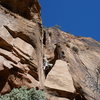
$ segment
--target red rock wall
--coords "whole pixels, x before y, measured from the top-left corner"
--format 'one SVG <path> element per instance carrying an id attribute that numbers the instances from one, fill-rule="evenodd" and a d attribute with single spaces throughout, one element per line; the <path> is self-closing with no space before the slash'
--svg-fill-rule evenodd
<path id="1" fill-rule="evenodd" d="M 80 37 L 76 37 L 68 33 L 62 31 L 55 27 L 49 28 L 43 28 L 42 25 L 40 15 L 40 6 L 37 0 L 0 0 L 0 55 L 0 93 L 3 94 L 9 92 L 14 88 L 18 88 L 22 86 L 26 86 L 30 88 L 34 87 L 35 88 L 43 89 L 46 93 L 46 98 L 49 100 L 99 100 L 100 96 L 100 42 L 98 42 L 90 38 Z"/>

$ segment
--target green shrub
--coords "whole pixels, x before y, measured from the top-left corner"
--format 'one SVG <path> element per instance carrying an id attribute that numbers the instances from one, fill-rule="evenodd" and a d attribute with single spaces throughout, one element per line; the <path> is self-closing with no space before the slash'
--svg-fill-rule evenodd
<path id="1" fill-rule="evenodd" d="M 33 88 L 29 90 L 27 88 L 23 87 L 19 89 L 14 89 L 8 94 L 2 95 L 0 96 L 0 100 L 45 100 L 44 93 L 43 91 L 37 90 Z"/>

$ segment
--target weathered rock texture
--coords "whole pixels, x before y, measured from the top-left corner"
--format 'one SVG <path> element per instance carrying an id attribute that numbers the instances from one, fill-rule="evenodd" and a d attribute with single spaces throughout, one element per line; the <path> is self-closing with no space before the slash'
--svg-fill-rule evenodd
<path id="1" fill-rule="evenodd" d="M 60 75 L 63 73 L 64 76 L 65 74 L 66 67 L 68 69 L 72 77 L 75 89 L 76 89 L 76 93 L 75 91 L 74 96 L 75 100 L 99 100 L 100 98 L 100 49 L 100 43 L 90 38 L 78 37 L 76 37 L 72 35 L 59 30 L 55 27 L 51 28 L 49 28 L 45 30 L 45 41 L 44 46 L 45 44 L 44 50 L 44 54 L 47 58 L 50 61 L 48 62 L 53 64 L 53 68 L 49 67 L 47 69 L 47 76 L 46 80 L 47 82 L 49 78 L 50 83 L 55 80 L 58 82 L 56 77 L 52 77 L 53 78 L 50 82 L 50 75 L 56 74 L 54 75 L 56 76 L 58 73 L 60 79 Z M 66 98 L 67 94 L 65 95 L 60 94 L 62 93 L 64 94 L 67 90 L 62 92 L 61 93 L 62 89 L 61 90 L 59 85 L 59 89 L 58 91 L 56 87 L 54 83 L 53 86 L 48 87 L 47 86 L 48 90 L 52 90 L 51 93 L 53 93 L 53 91 L 57 93 L 56 95 L 65 96 Z M 55 69 L 55 72 L 53 72 L 55 67 L 56 63 L 59 59 L 66 62 L 67 64 L 68 65 L 62 64 L 63 65 L 57 64 L 56 68 L 61 67 L 65 65 L 65 70 L 60 70 L 63 68 Z M 66 76 L 60 80 L 62 81 L 66 78 Z M 62 82 L 60 82 L 56 84 L 56 85 L 60 84 L 60 86 Z M 67 77 L 69 76 L 66 73 Z M 65 87 L 63 86 L 65 85 L 61 86 L 61 87 Z M 67 78 L 66 81 L 68 82 Z M 58 72 L 59 69 L 59 73 L 56 72 Z M 65 84 L 66 86 L 67 84 L 67 83 Z M 70 99 L 70 94 L 69 97 Z"/>
<path id="2" fill-rule="evenodd" d="M 3 93 L 7 92 L 13 88 L 15 87 L 19 87 L 23 85 L 30 87 L 38 87 L 38 86 L 42 88 L 43 86 L 37 81 L 42 81 L 40 77 L 42 75 L 39 75 L 43 72 L 41 67 L 42 67 L 42 44 L 42 31 L 41 24 L 33 16 L 34 22 L 27 19 L 24 19 L 28 17 L 24 16 L 25 18 L 18 15 L 14 13 L 13 12 L 17 12 L 19 14 L 26 12 L 26 9 L 29 9 L 30 4 L 32 4 L 33 5 L 31 9 L 35 10 L 39 5 L 37 1 L 31 0 L 34 1 L 33 3 L 28 1 L 26 1 L 30 3 L 26 3 L 22 0 L 19 1 L 15 0 L 1 0 L 1 4 L 4 6 L 4 7 L 1 6 L 0 7 L 0 66 L 0 87 L 1 93 Z M 28 11 L 27 12 L 30 17 L 30 13 L 33 13 L 33 15 L 37 14 L 38 15 L 41 13 L 37 12 L 35 14 L 30 10 Z M 38 7 L 38 12 L 40 9 L 40 7 Z M 22 8 L 20 8 L 20 4 Z M 4 8 L 5 7 L 6 7 L 9 9 Z M 23 10 L 25 7 L 25 11 Z M 21 5 L 22 3 L 24 5 Z M 12 7 L 10 8 L 8 7 Z M 40 20 L 40 17 L 39 18 Z"/>
<path id="3" fill-rule="evenodd" d="M 38 2 L 38 0 L 0 0 L 0 2 L 2 5 L 15 13 L 16 13 L 30 20 L 35 20 L 33 19 L 40 21 L 38 22 L 42 21 L 40 19 L 40 6 Z"/>
<path id="4" fill-rule="evenodd" d="M 9 92 L 14 88 L 18 88 L 22 86 L 26 86 L 30 88 L 34 87 L 35 88 L 43 89 L 46 93 L 46 98 L 49 100 L 100 100 L 100 42 L 98 42 L 90 38 L 80 37 L 76 37 L 68 33 L 62 31 L 55 27 L 49 28 L 43 28 L 42 25 L 40 15 L 40 7 L 38 1 L 39 0 L 0 0 L 0 55 L 0 93 L 3 94 Z"/>

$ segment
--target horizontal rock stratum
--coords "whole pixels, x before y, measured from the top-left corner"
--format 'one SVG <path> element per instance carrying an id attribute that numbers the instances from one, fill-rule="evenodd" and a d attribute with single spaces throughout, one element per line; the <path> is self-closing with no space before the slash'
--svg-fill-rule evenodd
<path id="1" fill-rule="evenodd" d="M 45 91 L 46 96 L 47 100 L 100 100 L 100 42 L 97 41 L 91 38 L 81 37 L 77 37 L 68 33 L 62 31 L 56 27 L 47 28 L 43 28 L 42 21 L 40 17 L 40 6 L 38 0 L 0 0 L 0 93 L 3 94 L 10 92 L 13 88 L 18 88 L 22 86 L 28 86 L 26 87 L 31 88 L 33 87 L 37 89 L 41 89 Z"/>

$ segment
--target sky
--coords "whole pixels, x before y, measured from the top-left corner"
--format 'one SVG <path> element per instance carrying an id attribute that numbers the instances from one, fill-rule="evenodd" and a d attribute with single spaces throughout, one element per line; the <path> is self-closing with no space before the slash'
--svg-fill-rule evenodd
<path id="1" fill-rule="evenodd" d="M 52 27 L 56 25 L 59 25 L 61 27 L 60 29 L 66 32 L 71 32 L 69 33 L 73 34 L 77 36 L 80 36 L 91 37 L 97 40 L 98 41 L 100 41 L 100 0 L 38 0 L 40 1 L 41 9 L 41 15 L 43 23 L 44 26 L 47 27 Z"/>

